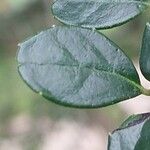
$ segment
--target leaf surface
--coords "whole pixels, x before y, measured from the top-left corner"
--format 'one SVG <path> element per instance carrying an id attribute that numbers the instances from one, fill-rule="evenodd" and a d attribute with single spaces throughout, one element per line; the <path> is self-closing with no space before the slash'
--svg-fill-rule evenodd
<path id="1" fill-rule="evenodd" d="M 101 29 L 106 28 L 110 28 L 116 26 L 118 26 L 128 21 L 138 15 L 145 10 L 145 9 L 147 5 L 147 0 L 56 0 L 52 6 L 52 11 L 54 16 L 60 21 L 66 24 L 71 25 L 84 27 L 89 28 L 97 28 Z"/>
<path id="2" fill-rule="evenodd" d="M 132 63 L 128 57 L 123 53 L 119 47 L 103 35 L 95 31 L 80 28 L 72 27 L 55 27 L 41 33 L 25 42 L 20 45 L 20 50 L 18 56 L 19 67 L 19 71 L 21 75 L 24 80 L 32 89 L 41 94 L 48 99 L 60 104 L 64 105 L 68 105 L 74 107 L 87 107 L 91 108 L 96 107 L 100 107 L 113 104 L 136 96 L 141 94 L 141 88 L 139 78 L 137 73 Z"/>
<path id="3" fill-rule="evenodd" d="M 120 128 L 114 131 L 109 137 L 109 141 L 108 150 L 149 150 L 150 146 L 150 113 L 145 113 L 147 114 L 141 114 L 132 116 L 123 123 Z"/>
<path id="4" fill-rule="evenodd" d="M 145 78 L 150 81 L 150 24 L 148 23 L 147 23 L 144 33 L 143 37 L 142 46 L 140 58 L 140 65 L 141 71 Z"/>

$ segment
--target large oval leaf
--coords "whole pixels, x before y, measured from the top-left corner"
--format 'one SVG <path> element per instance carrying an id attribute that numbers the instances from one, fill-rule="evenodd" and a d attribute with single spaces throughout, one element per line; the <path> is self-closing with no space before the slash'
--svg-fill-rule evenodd
<path id="1" fill-rule="evenodd" d="M 141 71 L 145 78 L 150 81 L 150 24 L 148 23 L 147 23 L 143 37 L 142 47 L 141 52 L 140 61 L 140 65 Z"/>
<path id="2" fill-rule="evenodd" d="M 55 17 L 60 21 L 66 24 L 90 28 L 110 28 L 116 26 L 118 26 L 124 23 L 138 15 L 146 8 L 146 3 L 144 2 L 148 0 L 121 0 L 123 1 L 115 0 L 56 0 L 53 5 L 52 7 L 52 11 Z"/>
<path id="3" fill-rule="evenodd" d="M 150 113 L 146 113 L 146 114 L 135 115 L 130 117 L 130 118 L 125 121 L 121 127 L 113 132 L 112 135 L 109 136 L 109 141 L 108 150 L 149 150 L 150 148 Z"/>
<path id="4" fill-rule="evenodd" d="M 41 94 L 45 97 L 57 103 L 77 107 L 97 107 L 109 105 L 141 94 L 140 83 L 139 78 L 135 69 L 132 63 L 123 53 L 118 46 L 117 46 L 103 35 L 91 30 L 73 27 L 55 27 L 41 33 L 25 42 L 20 45 L 20 50 L 18 56 L 19 67 L 19 71 L 22 77 L 29 86 L 33 89 Z"/>

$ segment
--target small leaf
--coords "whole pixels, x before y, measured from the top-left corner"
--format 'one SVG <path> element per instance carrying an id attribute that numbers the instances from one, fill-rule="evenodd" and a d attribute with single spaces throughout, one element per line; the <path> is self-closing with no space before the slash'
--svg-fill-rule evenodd
<path id="1" fill-rule="evenodd" d="M 96 107 L 100 107 L 113 104 L 136 96 L 141 94 L 141 88 L 139 78 L 137 73 L 131 61 L 127 57 L 120 49 L 120 48 L 107 38 L 103 35 L 95 31 L 80 28 L 72 27 L 55 27 L 41 33 L 25 42 L 20 45 L 20 50 L 18 56 L 19 67 L 19 71 L 22 77 L 27 84 L 33 89 L 48 99 L 60 104 L 64 105 L 68 105 L 74 107 L 87 107 L 91 108 Z"/>
<path id="2" fill-rule="evenodd" d="M 124 122 L 122 126 L 118 129 L 113 132 L 112 135 L 109 136 L 109 141 L 108 150 L 149 150 L 150 146 L 150 113 L 145 113 L 147 114 L 141 114 L 132 116 Z"/>
<path id="3" fill-rule="evenodd" d="M 84 27 L 89 28 L 97 28 L 101 29 L 104 28 L 112 28 L 110 27 L 118 26 L 132 19 L 136 16 L 140 14 L 147 6 L 148 5 L 147 0 L 125 0 L 121 1 L 115 0 L 56 0 L 52 6 L 52 11 L 54 16 L 60 21 L 66 24 L 71 25 Z"/>
<path id="4" fill-rule="evenodd" d="M 144 33 L 143 37 L 142 46 L 140 60 L 140 65 L 141 71 L 145 78 L 150 81 L 150 24 L 148 23 L 147 23 Z"/>

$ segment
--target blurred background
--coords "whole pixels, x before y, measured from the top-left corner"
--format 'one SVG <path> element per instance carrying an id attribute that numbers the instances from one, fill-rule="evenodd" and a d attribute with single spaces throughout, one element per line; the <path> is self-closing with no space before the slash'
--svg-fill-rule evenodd
<path id="1" fill-rule="evenodd" d="M 18 47 L 17 44 L 45 29 L 55 24 L 56 25 L 61 24 L 53 18 L 50 10 L 51 0 L 1 0 L 0 5 L 0 150 L 107 150 L 107 137 L 109 132 L 111 132 L 120 125 L 123 120 L 130 114 L 150 111 L 150 98 L 145 96 L 140 96 L 129 101 L 126 101 L 116 105 L 100 109 L 96 109 L 92 110 L 88 109 L 75 109 L 59 106 L 46 100 L 29 89 L 23 82 L 19 76 L 17 70 L 16 56 Z M 139 69 L 138 64 L 138 60 L 141 44 L 142 36 L 146 22 L 150 20 L 150 10 L 147 10 L 131 22 L 117 28 L 110 29 L 106 31 L 102 31 L 122 48 L 128 56 L 133 59 L 138 71 Z M 142 83 L 145 87 L 150 87 L 150 84 L 140 75 Z"/>

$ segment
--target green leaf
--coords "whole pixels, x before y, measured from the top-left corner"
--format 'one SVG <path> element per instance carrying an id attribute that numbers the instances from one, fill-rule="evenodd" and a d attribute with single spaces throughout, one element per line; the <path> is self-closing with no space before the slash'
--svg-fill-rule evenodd
<path id="1" fill-rule="evenodd" d="M 56 0 L 52 6 L 52 11 L 54 16 L 60 21 L 66 24 L 71 25 L 84 27 L 89 28 L 100 28 L 98 29 L 107 28 L 111 28 L 115 26 L 118 26 L 132 19 L 136 16 L 138 15 L 145 10 L 146 6 L 148 5 L 147 0 L 125 0 L 121 1 L 115 0 Z"/>
<path id="2" fill-rule="evenodd" d="M 122 51 L 119 47 L 103 35 L 95 31 L 90 30 L 81 28 L 71 27 L 55 27 L 41 33 L 25 42 L 20 45 L 20 50 L 18 56 L 19 67 L 19 71 L 22 77 L 27 84 L 34 90 L 42 95 L 48 99 L 60 104 L 64 105 L 68 105 L 74 107 L 87 107 L 91 108 L 96 107 L 100 107 L 113 104 L 136 96 L 141 94 L 141 88 L 139 78 L 137 73 L 132 63 Z"/>
<path id="3" fill-rule="evenodd" d="M 140 65 L 141 71 L 145 78 L 150 81 L 150 25 L 148 22 L 147 24 L 144 32 L 143 39 L 141 52 L 140 59 Z"/>
<path id="4" fill-rule="evenodd" d="M 127 119 L 121 124 L 120 128 L 127 128 L 125 127 L 132 125 L 130 124 L 134 124 L 134 122 L 136 122 L 141 119 L 139 118 L 142 118 L 142 114 L 140 115 L 133 115 L 131 116 Z"/>
<path id="5" fill-rule="evenodd" d="M 145 113 L 147 114 L 141 114 L 132 116 L 124 122 L 122 126 L 118 129 L 113 132 L 109 137 L 109 139 L 108 150 L 149 150 L 150 146 L 150 113 Z"/>

